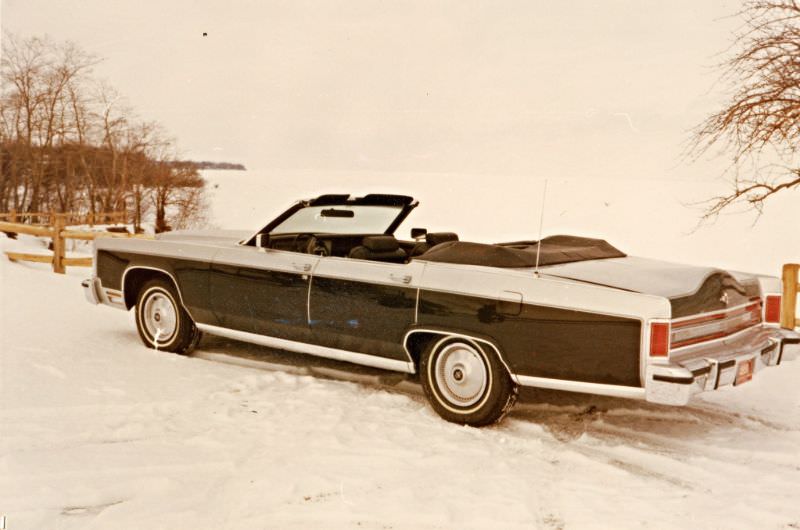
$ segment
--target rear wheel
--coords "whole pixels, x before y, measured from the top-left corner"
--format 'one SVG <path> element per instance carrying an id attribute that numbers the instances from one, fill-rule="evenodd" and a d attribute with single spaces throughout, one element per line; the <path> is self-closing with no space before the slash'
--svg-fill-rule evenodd
<path id="1" fill-rule="evenodd" d="M 146 346 L 155 349 L 174 353 L 187 354 L 193 350 L 200 338 L 200 333 L 189 315 L 181 304 L 177 290 L 172 282 L 159 278 L 155 278 L 145 283 L 139 292 L 135 309 L 137 329 L 140 337 Z"/>
<path id="2" fill-rule="evenodd" d="M 505 367 L 494 352 L 489 348 L 469 339 L 457 337 L 445 337 L 432 343 L 423 354 L 420 366 L 422 386 L 429 401 L 436 412 L 447 421 L 475 426 L 489 425 L 502 419 L 516 401 L 518 390 Z"/>

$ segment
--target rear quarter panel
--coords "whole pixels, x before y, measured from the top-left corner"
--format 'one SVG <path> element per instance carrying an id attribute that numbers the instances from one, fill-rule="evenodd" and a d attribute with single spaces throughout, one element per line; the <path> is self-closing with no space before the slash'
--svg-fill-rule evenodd
<path id="1" fill-rule="evenodd" d="M 564 280 L 537 277 L 533 271 L 505 270 L 480 267 L 427 263 L 420 286 L 418 326 L 456 331 L 492 340 L 499 348 L 507 365 L 514 374 L 557 379 L 630 386 L 641 386 L 645 370 L 644 345 L 649 339 L 646 321 L 652 318 L 670 318 L 670 307 L 668 299 Z"/>

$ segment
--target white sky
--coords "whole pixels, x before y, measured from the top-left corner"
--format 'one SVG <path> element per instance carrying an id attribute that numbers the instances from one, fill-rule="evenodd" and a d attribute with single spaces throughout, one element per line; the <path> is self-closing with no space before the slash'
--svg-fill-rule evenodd
<path id="1" fill-rule="evenodd" d="M 712 66 L 728 44 L 735 20 L 723 18 L 738 9 L 738 3 L 717 1 L 491 2 L 397 2 L 350 0 L 344 2 L 236 1 L 2 0 L 2 28 L 25 37 L 47 33 L 57 40 L 70 39 L 106 59 L 95 70 L 125 95 L 142 117 L 158 120 L 175 136 L 186 157 L 244 162 L 251 169 L 281 168 L 326 171 L 436 172 L 566 178 L 640 178 L 675 179 L 717 176 L 723 163 L 682 164 L 680 154 L 689 129 L 721 103 L 720 95 L 712 90 L 716 76 Z"/>

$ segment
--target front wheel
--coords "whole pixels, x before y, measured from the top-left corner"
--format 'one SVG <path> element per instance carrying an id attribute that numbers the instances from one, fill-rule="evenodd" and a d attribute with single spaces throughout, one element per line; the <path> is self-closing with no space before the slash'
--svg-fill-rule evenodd
<path id="1" fill-rule="evenodd" d="M 436 412 L 447 421 L 475 426 L 484 426 L 500 421 L 512 407 L 516 400 L 518 393 L 517 385 L 512 381 L 505 367 L 495 353 L 489 348 L 469 339 L 456 337 L 445 337 L 432 343 L 422 356 L 420 367 L 422 386 L 429 401 Z"/>
<path id="2" fill-rule="evenodd" d="M 157 350 L 161 350 L 173 353 L 188 354 L 193 350 L 200 338 L 200 333 L 189 315 L 180 303 L 180 299 L 175 286 L 167 280 L 156 278 L 145 283 L 138 295 L 135 309 L 137 329 L 140 337 L 146 346 Z"/>

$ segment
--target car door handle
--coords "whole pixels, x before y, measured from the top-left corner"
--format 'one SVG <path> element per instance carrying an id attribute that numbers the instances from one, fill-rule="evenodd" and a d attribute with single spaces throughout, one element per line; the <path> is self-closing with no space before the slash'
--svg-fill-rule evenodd
<path id="1" fill-rule="evenodd" d="M 390 279 L 393 281 L 408 284 L 410 283 L 412 279 L 412 275 L 394 274 L 390 274 Z"/>
<path id="2" fill-rule="evenodd" d="M 296 270 L 304 272 L 309 272 L 312 268 L 312 264 L 308 263 L 300 263 L 293 262 L 292 267 Z"/>

